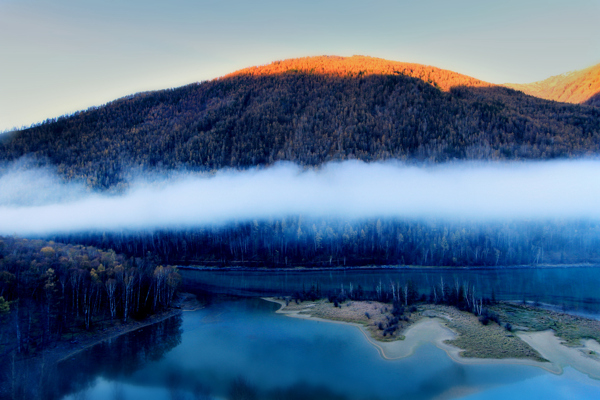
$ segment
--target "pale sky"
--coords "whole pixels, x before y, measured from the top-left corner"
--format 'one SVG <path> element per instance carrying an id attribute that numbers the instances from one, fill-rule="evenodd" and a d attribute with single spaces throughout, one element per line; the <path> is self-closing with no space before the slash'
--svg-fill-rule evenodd
<path id="1" fill-rule="evenodd" d="M 362 0 L 306 0 L 300 1 L 268 0 L 173 0 L 169 1 L 135 0 L 0 0 L 0 131 L 31 124 L 107 102 L 136 92 L 174 87 L 217 77 L 241 68 L 287 58 L 320 55 L 368 55 L 392 60 L 427 64 L 455 71 L 494 83 L 526 83 L 600 63 L 600 0 L 505 0 L 493 2 L 478 0 Z"/>

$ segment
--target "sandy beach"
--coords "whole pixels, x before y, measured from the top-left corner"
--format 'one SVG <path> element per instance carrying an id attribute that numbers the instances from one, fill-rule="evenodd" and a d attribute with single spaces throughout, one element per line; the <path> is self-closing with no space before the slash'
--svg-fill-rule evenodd
<path id="1" fill-rule="evenodd" d="M 552 372 L 561 373 L 564 367 L 569 366 L 595 379 L 600 379 L 600 344 L 592 339 L 583 340 L 580 346 L 573 347 L 564 345 L 563 341 L 555 335 L 553 331 L 549 330 L 540 332 L 519 332 L 518 336 L 533 347 L 545 358 L 551 361 L 553 368 Z"/>

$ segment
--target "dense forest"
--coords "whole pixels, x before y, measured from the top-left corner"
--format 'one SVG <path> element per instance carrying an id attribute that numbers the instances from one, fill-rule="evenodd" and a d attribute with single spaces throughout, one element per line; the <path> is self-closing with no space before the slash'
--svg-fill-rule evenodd
<path id="1" fill-rule="evenodd" d="M 327 161 L 348 159 L 373 160 L 398 159 L 410 162 L 443 162 L 468 159 L 546 159 L 591 156 L 600 152 L 600 108 L 554 102 L 532 97 L 508 88 L 490 85 L 472 78 L 435 68 L 362 57 L 318 57 L 287 61 L 241 71 L 222 78 L 169 90 L 137 94 L 102 106 L 46 122 L 21 131 L 4 134 L 0 141 L 0 165 L 28 155 L 39 162 L 53 164 L 65 180 L 83 180 L 90 188 L 118 190 L 125 187 L 131 171 L 176 170 L 183 169 L 208 171 L 225 167 L 243 168 L 287 160 L 308 166 L 319 165 Z"/>
<path id="2" fill-rule="evenodd" d="M 212 171 L 223 167 L 246 168 L 287 160 L 309 167 L 336 160 L 357 159 L 367 161 L 398 159 L 410 163 L 451 162 L 455 160 L 498 160 L 545 159 L 594 156 L 600 153 L 600 108 L 544 100 L 449 71 L 422 65 L 393 62 L 369 57 L 315 57 L 282 61 L 247 69 L 210 81 L 167 90 L 138 94 L 0 137 L 0 168 L 26 155 L 35 163 L 50 163 L 65 181 L 84 181 L 90 189 L 121 191 L 134 173 L 174 171 Z M 404 264 L 417 265 L 502 265 L 597 262 L 598 227 L 592 223 L 529 222 L 486 224 L 399 220 L 341 221 L 309 221 L 297 216 L 283 220 L 245 222 L 223 227 L 208 227 L 176 231 L 94 232 L 55 236 L 55 242 L 90 245 L 139 258 L 155 257 L 159 264 L 245 265 L 255 266 Z"/>
<path id="3" fill-rule="evenodd" d="M 529 221 L 493 222 L 481 223 L 462 221 L 453 222 L 432 220 L 418 221 L 410 219 L 374 219 L 359 221 L 329 220 L 313 220 L 300 217 L 290 217 L 286 219 L 237 223 L 233 225 L 174 230 L 150 231 L 91 232 L 56 235 L 54 240 L 109 248 L 132 257 L 143 257 L 150 254 L 164 264 L 220 266 L 277 267 L 315 267 L 381 265 L 492 266 L 558 264 L 600 262 L 600 223 L 585 221 L 555 221 L 551 222 Z"/>
<path id="4" fill-rule="evenodd" d="M 2 321 L 0 328 L 0 357 L 12 353 L 23 355 L 38 352 L 58 340 L 73 338 L 74 334 L 91 328 L 95 325 L 115 320 L 126 321 L 131 318 L 139 319 L 169 307 L 181 279 L 175 267 L 158 265 L 153 258 L 128 258 L 111 250 L 102 250 L 89 246 L 60 244 L 50 241 L 32 240 L 10 237 L 0 237 L 0 317 Z"/>

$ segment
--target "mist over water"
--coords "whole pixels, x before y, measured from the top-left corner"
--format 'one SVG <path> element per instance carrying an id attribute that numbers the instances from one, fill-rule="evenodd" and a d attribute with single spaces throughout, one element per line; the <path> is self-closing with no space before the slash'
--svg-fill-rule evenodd
<path id="1" fill-rule="evenodd" d="M 479 221 L 500 221 L 506 219 L 600 219 L 600 160 L 577 160 L 547 162 L 479 163 L 469 162 L 430 166 L 411 166 L 396 162 L 367 163 L 352 161 L 327 164 L 317 169 L 306 170 L 288 162 L 271 167 L 239 171 L 223 170 L 211 176 L 181 173 L 165 178 L 151 180 L 141 177 L 132 182 L 127 192 L 119 196 L 89 192 L 83 185 L 64 183 L 48 169 L 10 166 L 0 176 L 0 234 L 38 234 L 92 230 L 144 229 L 189 227 L 299 215 L 317 218 L 338 218 L 353 219 L 386 217 L 464 219 Z"/>

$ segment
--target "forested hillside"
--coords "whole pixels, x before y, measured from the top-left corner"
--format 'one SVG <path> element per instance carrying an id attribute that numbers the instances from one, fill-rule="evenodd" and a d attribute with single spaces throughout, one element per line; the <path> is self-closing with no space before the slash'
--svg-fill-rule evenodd
<path id="1" fill-rule="evenodd" d="M 36 240 L 0 236 L 0 328 L 0 358 L 13 351 L 21 354 L 34 353 L 49 346 L 57 340 L 71 337 L 83 329 L 88 330 L 95 324 L 115 320 L 126 321 L 131 318 L 143 318 L 168 307 L 181 279 L 175 268 L 156 264 L 154 259 L 145 257 L 129 258 L 112 250 L 102 250 L 91 246 L 67 245 L 50 241 Z"/>
<path id="2" fill-rule="evenodd" d="M 139 94 L 20 131 L 6 134 L 0 140 L 0 161 L 7 163 L 26 156 L 41 163 L 50 162 L 65 180 L 84 180 L 91 189 L 118 191 L 125 188 L 132 172 L 175 170 L 210 171 L 224 167 L 247 168 L 287 160 L 305 166 L 316 166 L 329 161 L 356 159 L 367 161 L 397 159 L 409 162 L 447 162 L 455 160 L 502 160 L 547 159 L 593 156 L 600 154 L 600 107 L 548 101 L 438 68 L 365 57 L 315 57 L 289 60 L 245 69 L 218 79 L 174 89 Z M 284 220 L 247 222 L 218 227 L 202 227 L 167 231 L 87 232 L 55 236 L 56 242 L 83 243 L 144 259 L 149 253 L 163 264 L 243 265 L 256 266 L 407 264 L 488 266 L 551 263 L 598 262 L 598 225 L 590 222 L 507 222 L 503 224 L 457 223 L 390 219 L 363 221 L 306 221 L 297 215 Z M 36 263 L 49 261 L 45 258 L 36 258 Z"/>
<path id="3" fill-rule="evenodd" d="M 506 84 L 505 86 L 518 90 L 530 95 L 544 99 L 577 104 L 584 104 L 600 106 L 600 64 L 578 71 L 576 71 L 551 77 L 542 81 L 526 84 Z"/>
<path id="4" fill-rule="evenodd" d="M 172 319 L 164 324 L 155 341 L 118 341 L 110 340 L 110 336 L 125 330 L 129 324 L 137 324 L 132 320 L 143 320 L 168 308 L 181 280 L 176 268 L 158 265 L 152 257 L 129 258 L 112 250 L 104 250 L 89 246 L 61 244 L 49 241 L 0 236 L 0 399 L 58 399 L 90 383 L 90 372 L 106 364 L 98 363 L 98 352 L 106 351 L 104 346 L 112 345 L 115 349 L 104 356 L 119 358 L 120 371 L 127 370 L 140 363 L 140 358 L 158 356 L 174 346 L 180 338 L 180 319 Z M 52 371 L 65 365 L 58 359 L 71 360 L 74 353 L 102 338 L 109 340 L 90 349 L 90 361 L 78 369 L 68 366 L 65 380 L 59 381 L 52 376 Z"/>
<path id="5" fill-rule="evenodd" d="M 531 97 L 519 92 L 439 69 L 363 57 L 318 57 L 287 61 L 245 70 L 219 79 L 174 89 L 138 94 L 70 116 L 49 121 L 22 131 L 5 134 L 0 143 L 0 160 L 7 162 L 26 155 L 56 166 L 60 175 L 67 180 L 84 179 L 90 187 L 102 190 L 123 185 L 131 168 L 139 170 L 176 169 L 212 170 L 224 167 L 245 167 L 270 164 L 281 159 L 311 166 L 334 160 L 357 159 L 368 161 L 390 159 L 435 162 L 470 159 L 545 159 L 575 157 L 597 154 L 600 150 L 600 109 L 588 106 L 557 103 Z"/>

